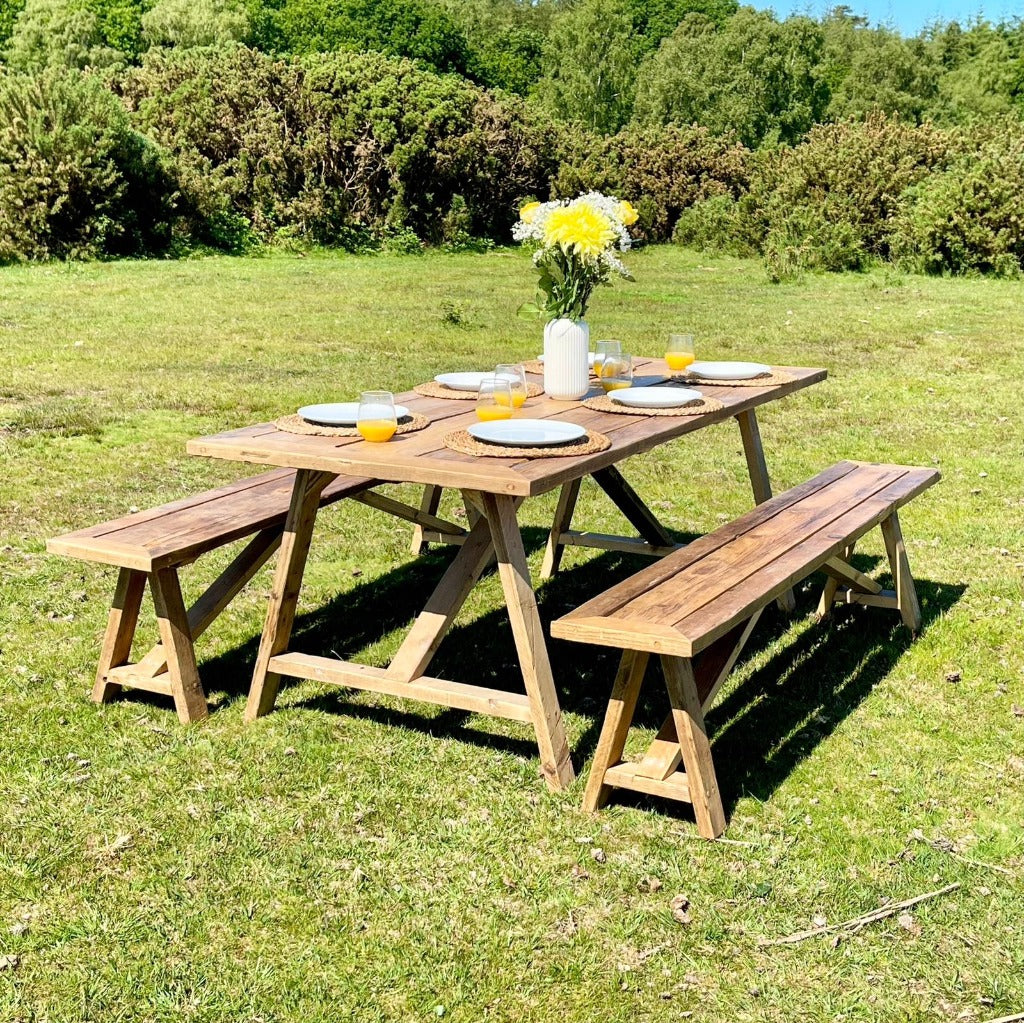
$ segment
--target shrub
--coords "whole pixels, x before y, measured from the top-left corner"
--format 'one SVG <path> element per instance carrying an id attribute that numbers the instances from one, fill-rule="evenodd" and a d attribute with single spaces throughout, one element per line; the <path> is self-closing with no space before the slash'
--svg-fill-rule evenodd
<path id="1" fill-rule="evenodd" d="M 697 202 L 682 211 L 673 232 L 672 239 L 675 243 L 701 251 L 715 251 L 726 252 L 739 256 L 751 256 L 759 253 L 760 248 L 756 240 L 744 236 L 745 223 L 740 202 L 728 195 L 717 195 Z"/>
<path id="2" fill-rule="evenodd" d="M 742 202 L 736 229 L 739 236 L 772 255 L 773 268 L 794 266 L 806 269 L 860 269 L 868 258 L 888 258 L 892 221 L 905 189 L 927 177 L 935 169 L 943 169 L 958 151 L 958 141 L 929 125 L 912 126 L 876 113 L 865 121 L 816 126 L 799 146 L 760 151 L 751 162 L 751 188 Z"/>
<path id="3" fill-rule="evenodd" d="M 119 88 L 136 124 L 174 155 L 181 192 L 206 225 L 206 240 L 226 244 L 244 243 L 247 233 L 259 240 L 270 240 L 283 232 L 315 242 L 341 244 L 370 235 L 382 239 L 410 231 L 420 240 L 436 243 L 448 240 L 454 211 L 459 232 L 507 240 L 519 198 L 545 189 L 558 153 L 548 125 L 516 99 L 500 101 L 459 78 L 435 76 L 407 61 L 370 54 L 317 55 L 296 61 L 274 60 L 252 49 L 147 54 L 142 66 L 124 74 Z"/>
<path id="4" fill-rule="evenodd" d="M 960 274 L 977 272 L 1016 277 L 1024 268 L 1024 134 L 1019 126 L 1007 129 L 1004 134 L 983 144 L 980 151 L 963 156 L 943 173 L 934 175 L 907 190 L 892 228 L 892 250 L 895 260 L 919 272 Z"/>
<path id="5" fill-rule="evenodd" d="M 569 196 L 591 189 L 613 193 L 634 203 L 640 215 L 637 234 L 650 240 L 668 240 L 681 213 L 696 203 L 714 196 L 739 197 L 748 187 L 749 151 L 729 139 L 718 138 L 699 126 L 642 128 L 630 126 L 615 136 L 592 138 L 579 134 L 567 136 L 563 143 L 563 160 L 552 182 L 552 190 L 555 195 Z"/>
<path id="6" fill-rule="evenodd" d="M 17 74 L 0 75 L 0 261 L 130 255 L 164 251 L 170 242 L 171 188 L 155 149 L 130 127 L 124 110 L 104 86 L 93 77 L 75 72 L 50 70 L 33 76 Z"/>

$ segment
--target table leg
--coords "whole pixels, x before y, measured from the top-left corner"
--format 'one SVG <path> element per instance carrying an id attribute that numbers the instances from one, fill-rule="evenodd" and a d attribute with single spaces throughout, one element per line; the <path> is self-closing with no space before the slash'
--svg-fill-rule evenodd
<path id="1" fill-rule="evenodd" d="M 482 574 L 493 558 L 493 548 L 488 523 L 481 517 L 473 527 L 439 582 L 406 638 L 392 660 L 387 672 L 389 678 L 405 682 L 413 681 L 424 673 L 454 619 Z"/>
<path id="2" fill-rule="evenodd" d="M 740 413 L 735 417 L 739 426 L 749 476 L 756 506 L 765 502 L 773 496 L 765 459 L 759 428 L 754 410 L 750 409 Z M 778 596 L 776 601 L 780 609 L 786 613 L 791 613 L 796 609 L 795 596 L 792 590 L 788 590 Z"/>
<path id="3" fill-rule="evenodd" d="M 483 493 L 480 497 L 489 525 L 498 562 L 499 571 L 527 694 L 529 698 L 544 776 L 550 788 L 557 791 L 567 787 L 575 777 L 538 611 L 516 514 L 517 502 L 515 498 Z"/>
<path id="4" fill-rule="evenodd" d="M 675 543 L 653 513 L 640 498 L 614 465 L 593 473 L 593 478 L 645 541 L 656 547 L 672 547 Z"/>
<path id="5" fill-rule="evenodd" d="M 563 533 L 569 529 L 583 478 L 578 478 L 568 482 L 561 487 L 555 514 L 547 544 L 541 572 L 541 579 L 550 579 L 557 573 L 564 548 L 561 539 Z"/>
<path id="6" fill-rule="evenodd" d="M 322 489 L 335 478 L 335 474 L 299 469 L 296 475 L 290 506 L 283 532 L 270 601 L 245 712 L 245 720 L 250 721 L 269 712 L 273 707 L 280 684 L 281 675 L 269 671 L 270 658 L 286 650 L 294 621 L 295 611 Z"/>

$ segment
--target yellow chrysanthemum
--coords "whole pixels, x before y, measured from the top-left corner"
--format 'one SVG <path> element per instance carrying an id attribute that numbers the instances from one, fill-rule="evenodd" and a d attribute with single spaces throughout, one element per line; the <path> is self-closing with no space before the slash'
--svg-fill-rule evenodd
<path id="1" fill-rule="evenodd" d="M 637 212 L 630 202 L 623 200 L 619 203 L 618 212 L 619 218 L 625 226 L 630 226 L 636 222 L 638 218 Z"/>
<path id="2" fill-rule="evenodd" d="M 533 223 L 537 210 L 541 208 L 541 203 L 537 201 L 533 201 L 526 204 L 520 209 L 519 214 L 520 218 L 524 223 L 529 224 Z"/>
<path id="3" fill-rule="evenodd" d="M 610 220 L 596 208 L 586 203 L 577 203 L 555 209 L 550 213 L 544 226 L 543 244 L 547 247 L 559 245 L 566 251 L 575 251 L 578 255 L 594 258 L 612 246 L 617 238 L 617 234 Z"/>

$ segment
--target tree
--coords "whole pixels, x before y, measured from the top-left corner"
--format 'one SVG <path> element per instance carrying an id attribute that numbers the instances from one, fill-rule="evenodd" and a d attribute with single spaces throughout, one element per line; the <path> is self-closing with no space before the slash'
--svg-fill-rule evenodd
<path id="1" fill-rule="evenodd" d="M 251 30 L 247 13 L 236 0 L 157 0 L 155 6 L 142 16 L 143 37 L 151 45 L 163 45 L 184 48 L 245 42 Z"/>
<path id="2" fill-rule="evenodd" d="M 806 17 L 792 17 L 780 23 L 771 14 L 744 7 L 720 29 L 705 17 L 691 15 L 646 60 L 639 70 L 635 115 L 638 122 L 656 124 L 702 124 L 716 134 L 734 134 L 752 149 L 764 142 L 795 142 L 821 118 L 828 101 L 828 89 L 820 71 L 824 38 L 820 25 Z"/>
<path id="3" fill-rule="evenodd" d="M 662 39 L 672 34 L 682 21 L 690 14 L 701 14 L 720 28 L 738 9 L 738 3 L 734 0 L 626 0 L 625 6 L 631 17 L 634 32 L 643 54 L 657 48 Z"/>
<path id="4" fill-rule="evenodd" d="M 924 42 L 920 39 L 904 40 L 897 33 L 884 29 L 858 31 L 848 71 L 834 90 L 828 112 L 830 119 L 838 120 L 853 117 L 862 118 L 872 111 L 877 110 L 919 123 L 937 91 L 938 71 Z"/>
<path id="5" fill-rule="evenodd" d="M 96 14 L 71 0 L 28 0 L 17 18 L 5 52 L 6 61 L 13 69 L 35 72 L 48 68 L 96 68 L 114 65 L 122 61 L 126 55 L 105 44 L 99 20 Z"/>
<path id="6" fill-rule="evenodd" d="M 376 51 L 418 60 L 439 71 L 466 74 L 471 63 L 471 56 L 465 36 L 444 10 L 427 0 L 285 0 L 274 14 L 275 32 L 280 48 L 287 53 L 304 54 L 337 50 Z"/>
<path id="7" fill-rule="evenodd" d="M 582 0 L 579 4 L 569 9 L 555 21 L 544 48 L 543 62 L 544 74 L 537 86 L 536 96 L 548 111 L 562 120 L 578 122 L 601 133 L 613 133 L 629 119 L 633 103 L 635 64 L 631 43 L 632 21 L 623 0 Z"/>

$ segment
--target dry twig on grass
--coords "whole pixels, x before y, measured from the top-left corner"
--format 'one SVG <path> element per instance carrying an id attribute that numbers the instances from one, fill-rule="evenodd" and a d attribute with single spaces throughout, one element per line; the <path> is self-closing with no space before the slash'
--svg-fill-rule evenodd
<path id="1" fill-rule="evenodd" d="M 759 945 L 770 946 L 796 943 L 826 933 L 845 930 L 856 931 L 866 925 L 891 916 L 900 911 L 932 898 L 939 897 L 958 889 L 962 886 L 957 882 L 935 891 L 929 892 L 901 902 L 891 904 L 841 923 L 816 927 L 795 933 L 779 939 L 759 939 Z"/>

